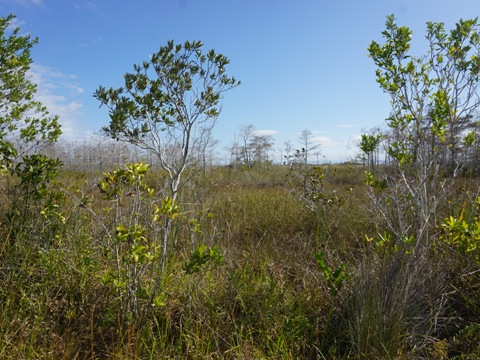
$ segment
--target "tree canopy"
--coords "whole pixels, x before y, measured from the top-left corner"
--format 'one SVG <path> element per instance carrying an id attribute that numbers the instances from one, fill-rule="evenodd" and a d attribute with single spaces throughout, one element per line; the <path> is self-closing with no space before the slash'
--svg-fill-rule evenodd
<path id="1" fill-rule="evenodd" d="M 47 144 L 57 140 L 61 133 L 57 115 L 51 118 L 45 106 L 34 98 L 38 87 L 29 79 L 29 73 L 32 62 L 30 52 L 32 47 L 38 42 L 37 38 L 33 39 L 28 35 L 20 35 L 20 28 L 13 28 L 15 16 L 0 17 L 0 166 L 4 168 L 11 168 L 15 160 L 32 152 L 40 150 Z"/>
<path id="2" fill-rule="evenodd" d="M 461 20 L 448 32 L 443 23 L 428 22 L 426 34 L 428 49 L 426 54 L 417 56 L 411 54 L 412 31 L 407 27 L 397 25 L 394 16 L 389 15 L 386 22 L 386 29 L 382 32 L 384 44 L 373 41 L 367 49 L 377 68 L 376 77 L 381 89 L 390 95 L 392 108 L 387 123 L 389 130 L 384 134 L 385 150 L 397 166 L 389 175 L 389 189 L 386 193 L 387 199 L 386 205 L 396 207 L 397 220 L 385 219 L 389 224 L 389 228 L 402 240 L 414 233 L 417 245 L 429 245 L 435 227 L 437 208 L 447 197 L 457 175 L 464 169 L 467 162 L 468 149 L 475 141 L 476 124 L 474 120 L 480 104 L 480 27 L 476 19 Z M 367 153 L 377 146 L 376 136 L 362 138 L 362 149 Z M 374 178 L 372 173 L 367 172 L 369 186 L 380 185 L 382 191 L 388 183 Z M 378 205 L 376 196 L 376 209 L 388 213 Z M 438 194 L 439 185 L 442 191 Z"/>
<path id="3" fill-rule="evenodd" d="M 199 145 L 208 138 L 209 130 L 213 127 L 221 109 L 222 94 L 240 84 L 234 77 L 226 76 L 226 67 L 229 63 L 227 57 L 212 50 L 202 52 L 203 44 L 199 41 L 186 41 L 183 45 L 170 41 L 146 61 L 139 65 L 134 65 L 134 71 L 124 75 L 124 87 L 107 89 L 101 85 L 93 95 L 110 110 L 110 124 L 102 129 L 106 134 L 116 139 L 130 143 L 155 154 L 160 161 L 161 166 L 170 174 L 172 194 L 175 196 L 180 185 L 180 176 L 190 160 L 190 154 L 193 148 Z"/>
<path id="4" fill-rule="evenodd" d="M 468 128 L 468 123 L 473 117 L 480 104 L 478 89 L 480 84 L 480 34 L 477 19 L 461 20 L 448 32 L 443 23 L 428 22 L 426 37 L 428 48 L 427 54 L 420 56 L 410 55 L 412 32 L 408 27 L 396 25 L 394 15 L 387 16 L 386 29 L 382 34 L 385 40 L 383 45 L 373 41 L 367 49 L 377 68 L 376 73 L 377 81 L 383 91 L 391 95 L 392 111 L 387 123 L 394 133 L 393 139 L 387 148 L 388 154 L 402 164 L 414 163 L 418 164 L 431 159 L 433 151 L 438 155 L 442 152 L 443 161 L 448 160 L 452 168 L 458 166 L 461 159 L 459 149 L 462 132 Z"/>

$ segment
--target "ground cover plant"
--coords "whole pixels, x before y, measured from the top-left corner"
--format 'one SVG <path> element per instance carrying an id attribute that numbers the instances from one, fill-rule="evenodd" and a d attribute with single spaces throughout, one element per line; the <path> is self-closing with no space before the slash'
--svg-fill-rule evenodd
<path id="1" fill-rule="evenodd" d="M 443 213 L 435 246 L 413 266 L 408 263 L 414 245 L 407 239 L 402 243 L 394 242 L 391 233 L 378 231 L 379 226 L 370 215 L 362 174 L 366 169 L 358 165 L 329 165 L 324 167 L 322 191 L 327 194 L 335 193 L 339 200 L 334 204 L 322 201 L 313 212 L 293 194 L 288 182 L 269 182 L 270 171 L 287 178 L 290 170 L 283 166 L 258 170 L 212 168 L 191 187 L 203 191 L 183 190 L 191 195 L 185 203 L 179 203 L 174 220 L 175 237 L 172 241 L 171 253 L 160 278 L 152 282 L 148 275 L 159 256 L 154 254 L 154 238 L 161 236 L 153 218 L 162 206 L 168 210 L 169 204 L 157 203 L 145 194 L 131 194 L 137 184 L 126 182 L 124 191 L 114 200 L 107 198 L 101 184 L 108 176 L 88 172 L 73 180 L 70 173 L 61 173 L 54 187 L 63 194 L 57 208 L 64 220 L 53 224 L 53 242 L 39 242 L 37 237 L 24 236 L 23 240 L 2 249 L 2 358 L 9 358 L 175 358 L 323 358 L 445 357 L 479 353 L 473 342 L 478 336 L 478 296 L 477 201 L 475 180 L 466 178 L 462 191 L 472 194 L 470 199 L 458 200 Z M 12 231 L 3 223 L 4 235 Z M 151 288 L 159 288 L 152 299 Z"/>
<path id="2" fill-rule="evenodd" d="M 456 83 L 476 100 L 474 88 L 480 69 L 475 51 L 480 41 L 476 21 L 464 21 L 448 34 L 439 24 L 429 24 L 428 33 L 432 43 L 430 58 L 407 57 L 409 29 L 397 26 L 393 17 L 387 19 L 384 44 L 372 43 L 370 53 L 379 70 L 376 75 L 382 88 L 393 96 L 394 109 L 387 132 L 363 135 L 360 149 L 366 154 L 366 163 L 309 165 L 305 151 L 299 150 L 283 165 L 251 161 L 237 166 L 209 166 L 200 170 L 189 156 L 180 159 L 181 186 L 171 184 L 178 179 L 167 164 L 161 170 L 142 160 L 84 172 L 61 167 L 55 156 L 46 156 L 42 145 L 55 141 L 59 131 L 54 117 L 18 127 L 22 140 L 42 139 L 24 155 L 19 153 L 15 142 L 4 137 L 16 116 L 1 117 L 0 232 L 0 357 L 6 359 L 155 359 L 159 358 L 254 359 L 370 359 L 403 358 L 464 359 L 480 357 L 480 193 L 472 149 L 476 136 L 469 114 L 451 108 L 451 82 L 443 83 L 443 77 L 464 70 L 466 83 Z M 24 67 L 30 64 L 28 39 L 4 32 L 11 17 L 1 21 L 2 44 L 21 44 L 12 52 L 23 54 Z M 151 128 L 120 128 L 112 122 L 109 132 L 119 131 L 138 145 Z M 429 88 L 423 108 L 406 101 L 405 95 L 418 88 Z M 131 106 L 132 118 L 114 117 L 117 122 L 137 120 L 143 110 Z M 390 156 L 389 162 L 378 164 L 377 150 L 383 146 Z M 172 126 L 183 123 L 169 112 L 161 120 Z M 179 53 L 185 48 L 168 45 L 160 54 L 168 59 L 168 51 Z M 177 74 L 185 69 L 175 62 L 172 71 L 176 81 L 184 81 Z M 226 64 L 224 57 L 213 54 L 204 59 Z M 204 100 L 216 105 L 217 97 L 207 93 Z M 198 50 L 199 44 L 185 44 L 188 50 Z M 3 64 L 17 65 L 12 56 Z M 36 89 L 26 82 L 23 91 Z M 207 117 L 216 115 L 207 105 Z M 115 100 L 115 90 L 109 91 L 110 100 Z M 103 88 L 97 95 L 108 98 Z M 225 77 L 228 86 L 237 83 Z M 1 86 L 15 83 L 4 79 Z"/>

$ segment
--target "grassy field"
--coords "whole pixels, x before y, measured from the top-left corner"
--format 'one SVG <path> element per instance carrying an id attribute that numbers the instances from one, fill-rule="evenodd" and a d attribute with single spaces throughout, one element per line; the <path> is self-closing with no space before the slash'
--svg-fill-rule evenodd
<path id="1" fill-rule="evenodd" d="M 480 357 L 480 225 L 477 218 L 478 178 L 471 176 L 459 179 L 438 209 L 436 221 L 430 232 L 431 243 L 421 255 L 412 250 L 413 237 L 398 239 L 388 230 L 389 219 L 397 219 L 391 199 L 365 184 L 365 167 L 358 165 L 322 165 L 322 173 L 296 173 L 281 165 L 252 169 L 215 167 L 194 176 L 179 196 L 179 204 L 169 204 L 165 195 L 165 177 L 159 172 L 147 172 L 133 180 L 101 174 L 61 171 L 57 180 L 41 192 L 20 191 L 16 179 L 0 174 L 0 265 L 0 358 L 5 359 L 220 359 L 472 359 Z M 164 218 L 169 219 L 167 258 L 162 262 L 161 255 Z M 376 201 L 383 198 L 387 214 L 379 217 Z"/>

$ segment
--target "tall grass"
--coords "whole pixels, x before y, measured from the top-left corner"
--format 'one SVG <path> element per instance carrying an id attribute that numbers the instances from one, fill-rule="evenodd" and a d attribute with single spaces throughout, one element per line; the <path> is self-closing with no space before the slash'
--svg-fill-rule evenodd
<path id="1" fill-rule="evenodd" d="M 479 265 L 472 252 L 463 254 L 453 245 L 445 245 L 440 239 L 422 258 L 414 258 L 407 247 L 381 241 L 381 228 L 368 211 L 369 205 L 363 182 L 363 168 L 353 165 L 324 166 L 326 194 L 334 192 L 341 202 L 318 206 L 315 212 L 306 208 L 285 181 L 289 169 L 281 166 L 247 171 L 240 169 L 214 168 L 198 177 L 182 190 L 179 216 L 175 219 L 171 252 L 160 279 L 161 301 L 125 318 L 121 317 L 122 297 L 106 276 L 112 269 L 105 230 L 113 219 L 97 186 L 101 174 L 61 173 L 57 190 L 64 195 L 56 200 L 64 220 L 53 224 L 42 220 L 41 214 L 34 220 L 10 221 L 8 215 L 15 197 L 5 178 L 1 179 L 1 234 L 4 241 L 0 248 L 0 358 L 71 359 L 141 359 L 176 358 L 235 359 L 436 358 L 458 357 L 462 354 L 478 355 L 479 349 L 469 343 L 479 336 Z M 193 272 L 185 272 L 185 265 L 199 246 L 220 251 L 222 263 L 206 263 Z M 341 288 L 333 292 L 324 270 L 335 271 L 342 263 L 346 274 Z M 161 195 L 162 173 L 151 173 L 144 180 Z M 473 196 L 455 200 L 459 210 L 476 201 Z M 458 194 L 473 194 L 475 188 L 469 181 Z M 316 261 L 315 254 L 321 252 L 325 263 L 322 271 Z M 469 221 L 476 220 L 473 209 Z M 144 220 L 150 216 L 145 207 Z M 148 237 L 157 236 L 153 230 Z"/>

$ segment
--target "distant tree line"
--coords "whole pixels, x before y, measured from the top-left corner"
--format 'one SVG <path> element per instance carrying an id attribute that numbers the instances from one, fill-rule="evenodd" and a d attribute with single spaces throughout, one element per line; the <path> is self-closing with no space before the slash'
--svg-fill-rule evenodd
<path id="1" fill-rule="evenodd" d="M 435 158 L 435 162 L 440 168 L 452 172 L 475 171 L 480 169 L 480 148 L 478 140 L 480 137 L 480 125 L 478 115 L 470 115 L 460 118 L 456 121 L 449 124 L 449 129 L 444 134 L 445 140 L 428 131 L 433 121 L 427 116 L 422 119 L 423 124 L 418 131 L 422 133 L 423 141 L 418 144 L 408 146 L 405 149 L 411 158 L 409 161 L 416 162 L 420 161 L 420 158 Z M 402 139 L 402 135 L 399 129 L 394 128 L 382 129 L 377 127 L 369 131 L 362 135 L 359 145 L 361 152 L 359 160 L 366 164 L 369 168 L 373 168 L 381 164 L 389 165 L 396 164 L 399 160 L 396 154 L 392 150 L 397 143 Z"/>
<path id="2" fill-rule="evenodd" d="M 273 163 L 275 154 L 274 141 L 273 135 L 264 133 L 256 130 L 255 126 L 250 124 L 241 127 L 239 133 L 235 135 L 232 145 L 226 148 L 229 155 L 229 166 L 244 166 L 248 169 L 265 166 Z M 320 144 L 315 141 L 312 130 L 304 129 L 298 137 L 298 147 L 295 147 L 293 143 L 289 140 L 284 143 L 283 149 L 280 149 L 280 156 L 279 163 L 288 165 L 294 162 L 300 161 L 306 165 L 313 162 L 313 156 L 315 156 L 315 161 L 318 165 L 320 153 Z"/>
<path id="3" fill-rule="evenodd" d="M 160 169 L 161 166 L 157 158 L 150 152 L 139 148 L 130 144 L 109 139 L 102 136 L 95 136 L 81 140 L 77 140 L 63 139 L 54 144 L 50 144 L 45 148 L 44 152 L 53 158 L 58 158 L 62 163 L 64 168 L 68 170 L 72 169 L 91 172 L 99 172 L 108 171 L 118 166 L 129 163 L 143 161 L 149 163 L 153 169 Z M 218 141 L 211 139 L 208 141 L 193 149 L 192 154 L 192 164 L 200 169 L 205 169 L 219 162 L 215 151 Z"/>

